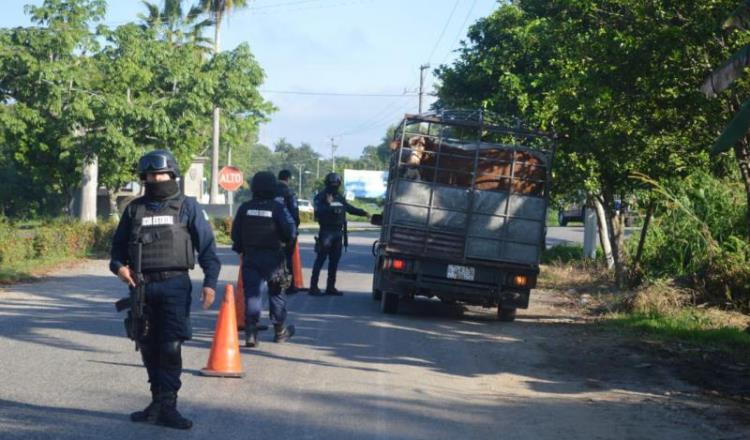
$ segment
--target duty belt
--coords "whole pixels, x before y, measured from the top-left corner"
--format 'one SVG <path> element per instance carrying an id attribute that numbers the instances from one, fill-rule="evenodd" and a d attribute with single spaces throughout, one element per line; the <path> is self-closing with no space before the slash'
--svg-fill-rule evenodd
<path id="1" fill-rule="evenodd" d="M 187 270 L 181 270 L 179 271 L 168 271 L 152 272 L 144 273 L 143 276 L 146 283 L 158 282 L 162 281 L 185 274 L 187 274 Z"/>

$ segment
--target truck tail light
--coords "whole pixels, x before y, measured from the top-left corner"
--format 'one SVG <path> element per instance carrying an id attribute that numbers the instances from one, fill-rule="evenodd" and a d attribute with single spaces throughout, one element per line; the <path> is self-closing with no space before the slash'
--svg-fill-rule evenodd
<path id="1" fill-rule="evenodd" d="M 395 270 L 401 271 L 405 270 L 406 266 L 406 262 L 404 260 L 400 259 L 396 259 L 392 260 L 392 268 Z"/>
<path id="2" fill-rule="evenodd" d="M 535 287 L 536 281 L 536 277 L 532 275 L 527 275 L 520 274 L 514 275 L 511 279 L 511 285 L 517 287 L 527 288 L 531 288 Z"/>

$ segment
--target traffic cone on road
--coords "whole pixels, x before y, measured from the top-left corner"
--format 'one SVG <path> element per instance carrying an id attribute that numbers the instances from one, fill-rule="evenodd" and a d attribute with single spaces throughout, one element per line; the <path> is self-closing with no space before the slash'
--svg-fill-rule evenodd
<path id="1" fill-rule="evenodd" d="M 236 297 L 235 301 L 235 305 L 237 325 L 237 330 L 244 330 L 246 323 L 246 304 L 244 292 L 244 286 L 242 274 L 242 263 L 240 260 L 240 268 L 238 276 Z"/>
<path id="2" fill-rule="evenodd" d="M 292 258 L 292 263 L 293 275 L 294 287 L 298 290 L 305 290 L 303 281 L 302 266 L 300 254 L 299 249 L 299 242 L 298 239 L 295 243 L 295 247 L 294 252 Z"/>
<path id="3" fill-rule="evenodd" d="M 219 313 L 211 350 L 208 361 L 207 366 L 201 370 L 201 374 L 206 376 L 223 377 L 243 377 L 238 338 L 234 289 L 232 284 L 228 284 L 225 289 L 225 295 Z"/>

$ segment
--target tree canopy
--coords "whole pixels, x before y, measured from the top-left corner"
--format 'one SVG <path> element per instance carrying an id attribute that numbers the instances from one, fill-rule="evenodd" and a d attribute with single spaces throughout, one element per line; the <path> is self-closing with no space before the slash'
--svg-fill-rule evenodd
<path id="1" fill-rule="evenodd" d="M 131 180 L 137 158 L 148 149 L 166 147 L 173 151 L 183 167 L 209 145 L 211 134 L 211 113 L 215 103 L 225 110 L 224 130 L 231 134 L 225 141 L 226 149 L 251 138 L 275 108 L 257 92 L 265 75 L 246 43 L 207 59 L 205 41 L 198 30 L 207 25 L 194 8 L 184 15 L 178 2 L 166 2 L 163 12 L 147 3 L 149 14 L 142 24 L 129 23 L 111 29 L 101 24 L 106 6 L 105 0 L 45 0 L 41 6 L 26 7 L 34 26 L 0 29 L 0 133 L 3 153 L 0 172 L 12 186 L 1 194 L 4 212 L 20 214 L 44 213 L 53 215 L 65 209 L 80 181 L 83 162 L 98 157 L 100 182 L 112 191 Z"/>

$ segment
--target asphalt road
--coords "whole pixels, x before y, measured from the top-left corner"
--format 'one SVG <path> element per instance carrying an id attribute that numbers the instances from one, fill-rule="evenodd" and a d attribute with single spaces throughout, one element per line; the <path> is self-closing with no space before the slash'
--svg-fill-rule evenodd
<path id="1" fill-rule="evenodd" d="M 626 350 L 612 348 L 610 339 L 586 332 L 576 319 L 565 316 L 553 292 L 535 291 L 530 310 L 521 312 L 515 324 L 496 322 L 493 310 L 449 306 L 427 300 L 405 305 L 398 316 L 383 315 L 370 297 L 373 233 L 356 233 L 341 264 L 338 287 L 346 291 L 344 297 L 311 297 L 301 293 L 290 298 L 290 321 L 297 325 L 298 333 L 288 345 L 272 344 L 270 331 L 264 334 L 259 349 L 241 349 L 245 379 L 202 378 L 198 371 L 206 364 L 218 308 L 202 312 L 195 299 L 193 306 L 194 339 L 184 346 L 184 384 L 178 407 L 196 423 L 191 431 L 183 432 L 129 422 L 127 414 L 147 404 L 148 388 L 139 355 L 123 334 L 121 317 L 114 312 L 113 302 L 126 293 L 122 284 L 106 270 L 106 261 L 92 261 L 39 281 L 0 289 L 0 439 L 237 439 L 639 439 L 747 439 L 750 431 L 729 414 L 723 403 L 709 400 L 690 387 Z M 237 280 L 237 256 L 222 246 L 222 283 Z M 303 266 L 310 268 L 313 259 L 311 235 L 302 236 Z M 194 272 L 196 298 L 201 273 Z"/>

